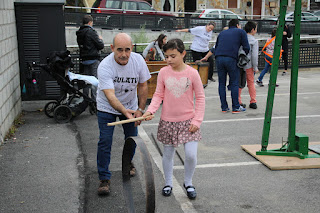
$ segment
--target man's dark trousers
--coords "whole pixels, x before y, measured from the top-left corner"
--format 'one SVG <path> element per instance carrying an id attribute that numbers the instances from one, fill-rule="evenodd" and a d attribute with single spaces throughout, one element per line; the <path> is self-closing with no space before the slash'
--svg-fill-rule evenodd
<path id="1" fill-rule="evenodd" d="M 218 74 L 219 83 L 219 87 L 218 89 L 221 103 L 221 107 L 222 111 L 226 111 L 228 108 L 228 104 L 226 98 L 226 87 L 227 73 L 229 76 L 229 83 L 231 91 L 232 103 L 232 109 L 233 111 L 239 109 L 240 105 L 239 104 L 238 93 L 239 95 L 239 81 L 240 73 L 239 69 L 237 65 L 237 60 L 233 58 L 224 56 L 218 56 L 216 59 Z"/>

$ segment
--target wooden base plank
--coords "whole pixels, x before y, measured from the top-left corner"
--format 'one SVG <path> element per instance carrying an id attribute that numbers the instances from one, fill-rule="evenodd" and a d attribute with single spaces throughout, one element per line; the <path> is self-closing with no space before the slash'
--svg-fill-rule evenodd
<path id="1" fill-rule="evenodd" d="M 297 157 L 278 156 L 262 155 L 256 155 L 257 151 L 261 150 L 261 144 L 256 144 L 254 145 L 241 145 L 241 148 L 248 153 L 258 160 L 270 169 L 273 170 L 278 170 L 299 169 L 303 169 L 320 168 L 320 158 L 311 158 L 301 159 Z M 267 149 L 270 150 L 275 149 L 279 149 L 281 148 L 281 144 L 269 144 Z M 320 142 L 311 142 L 313 143 L 309 143 L 309 145 L 316 145 L 320 144 Z M 310 151 L 309 154 L 315 154 L 314 152 Z"/>

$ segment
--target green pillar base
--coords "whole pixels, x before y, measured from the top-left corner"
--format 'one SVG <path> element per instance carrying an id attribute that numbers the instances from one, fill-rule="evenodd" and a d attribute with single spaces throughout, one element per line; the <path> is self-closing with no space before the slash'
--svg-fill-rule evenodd
<path id="1" fill-rule="evenodd" d="M 256 152 L 257 155 L 265 155 L 278 156 L 295 157 L 299 157 L 300 159 L 311 158 L 320 158 L 320 154 L 308 154 L 309 150 L 308 149 L 308 145 L 309 141 L 308 140 L 308 136 L 305 135 L 300 133 L 296 133 L 294 141 L 290 142 L 289 140 L 288 144 L 279 149 L 269 150 L 261 150 Z"/>

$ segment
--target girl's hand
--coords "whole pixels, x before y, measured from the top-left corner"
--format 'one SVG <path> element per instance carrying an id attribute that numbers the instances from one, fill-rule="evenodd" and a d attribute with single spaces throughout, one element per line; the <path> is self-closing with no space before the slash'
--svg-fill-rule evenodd
<path id="1" fill-rule="evenodd" d="M 199 130 L 199 128 L 195 125 L 191 124 L 189 128 L 189 131 L 193 133 Z"/>
<path id="2" fill-rule="evenodd" d="M 150 111 L 149 113 L 148 111 L 144 113 L 143 116 L 144 117 L 150 116 L 151 117 L 149 117 L 145 119 L 146 121 L 151 120 L 152 120 L 153 117 L 152 116 L 149 115 L 152 115 Z"/>

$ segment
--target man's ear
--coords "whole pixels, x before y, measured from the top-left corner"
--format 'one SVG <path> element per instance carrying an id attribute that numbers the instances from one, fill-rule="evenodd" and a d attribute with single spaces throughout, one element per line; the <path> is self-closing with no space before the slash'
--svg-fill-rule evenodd
<path id="1" fill-rule="evenodd" d="M 111 43 L 110 47 L 112 51 L 113 53 L 114 51 L 114 47 Z"/>

